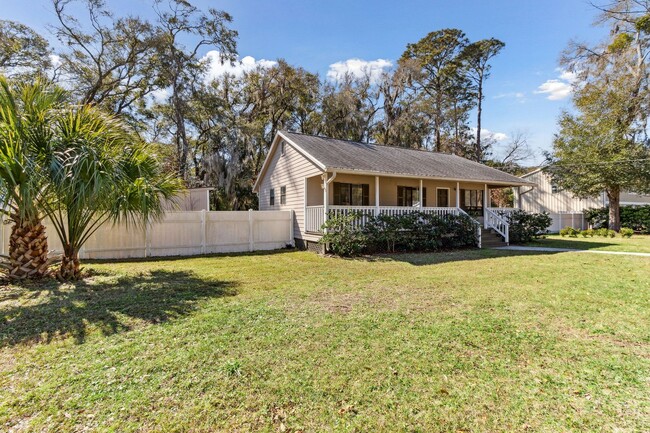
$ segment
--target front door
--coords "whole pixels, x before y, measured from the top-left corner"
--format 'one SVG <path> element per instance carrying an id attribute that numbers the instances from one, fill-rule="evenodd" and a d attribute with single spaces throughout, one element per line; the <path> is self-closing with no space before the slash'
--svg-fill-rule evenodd
<path id="1" fill-rule="evenodd" d="M 436 206 L 439 207 L 449 207 L 449 189 L 445 188 L 438 188 L 437 191 L 437 202 Z"/>

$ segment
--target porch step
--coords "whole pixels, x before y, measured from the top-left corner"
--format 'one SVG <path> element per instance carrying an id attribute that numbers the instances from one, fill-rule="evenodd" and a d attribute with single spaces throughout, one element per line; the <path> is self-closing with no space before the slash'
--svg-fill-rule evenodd
<path id="1" fill-rule="evenodd" d="M 495 232 L 495 231 L 491 229 L 487 229 L 483 228 L 481 234 L 481 244 L 482 248 L 493 248 L 506 246 L 506 245 L 502 237 Z"/>

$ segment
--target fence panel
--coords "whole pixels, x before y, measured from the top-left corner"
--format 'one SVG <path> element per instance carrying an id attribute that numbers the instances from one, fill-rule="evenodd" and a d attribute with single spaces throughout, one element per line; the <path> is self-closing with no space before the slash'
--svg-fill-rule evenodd
<path id="1" fill-rule="evenodd" d="M 551 213 L 550 215 L 552 219 L 552 224 L 549 230 L 552 233 L 557 233 L 563 228 L 568 227 L 572 227 L 581 230 L 586 229 L 588 225 L 586 221 L 585 217 L 583 213 Z"/>
<path id="2" fill-rule="evenodd" d="M 293 243 L 293 211 L 223 211 L 217 212 L 195 211 L 184 211 L 180 212 L 167 212 L 162 221 L 150 224 L 144 227 L 130 225 L 105 223 L 89 239 L 80 252 L 80 259 L 119 259 L 164 256 L 177 256 L 279 249 Z M 48 236 L 48 247 L 53 255 L 61 254 L 62 246 L 51 223 L 44 220 Z M 2 254 L 7 254 L 11 229 L 11 224 L 2 224 L 0 230 L 2 237 L 1 244 Z"/>

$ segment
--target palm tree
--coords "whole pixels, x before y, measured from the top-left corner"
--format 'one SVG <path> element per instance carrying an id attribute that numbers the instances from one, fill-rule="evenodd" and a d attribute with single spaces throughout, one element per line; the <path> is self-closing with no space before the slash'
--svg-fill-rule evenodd
<path id="1" fill-rule="evenodd" d="M 53 138 L 52 122 L 65 100 L 65 93 L 59 88 L 40 80 L 30 84 L 11 85 L 5 78 L 0 76 L 0 204 L 2 211 L 13 223 L 10 239 L 9 255 L 2 264 L 11 279 L 36 278 L 46 275 L 49 267 L 47 238 L 42 221 L 43 216 L 38 203 L 46 199 L 46 192 L 43 187 L 42 164 L 47 158 Z"/>
<path id="2" fill-rule="evenodd" d="M 101 225 L 109 221 L 143 225 L 164 215 L 163 202 L 174 197 L 181 188 L 181 182 L 171 174 L 165 174 L 149 147 L 141 142 L 120 119 L 106 113 L 95 107 L 86 105 L 67 109 L 64 114 L 57 117 L 54 127 L 55 137 L 47 165 L 47 192 L 53 199 L 42 201 L 43 210 L 50 219 L 63 245 L 63 255 L 58 277 L 65 280 L 78 279 L 81 275 L 79 256 L 80 248 Z"/>

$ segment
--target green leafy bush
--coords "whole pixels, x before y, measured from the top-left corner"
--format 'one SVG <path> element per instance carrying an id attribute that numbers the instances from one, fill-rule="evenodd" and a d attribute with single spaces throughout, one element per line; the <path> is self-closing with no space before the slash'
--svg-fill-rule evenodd
<path id="1" fill-rule="evenodd" d="M 576 238 L 581 232 L 579 230 L 569 226 L 565 227 L 566 228 L 561 229 L 559 233 L 563 237 L 567 236 Z"/>
<path id="2" fill-rule="evenodd" d="M 600 228 L 595 230 L 595 234 L 598 236 L 603 237 L 607 237 L 608 235 L 609 229 L 606 228 L 606 227 L 602 227 Z"/>
<path id="3" fill-rule="evenodd" d="M 631 238 L 634 233 L 634 230 L 630 228 L 622 227 L 619 232 L 622 237 L 627 238 Z"/>
<path id="4" fill-rule="evenodd" d="M 621 225 L 627 228 L 631 228 L 634 232 L 646 234 L 650 234 L 650 205 L 642 206 L 624 206 L 620 207 L 620 215 Z M 601 207 L 603 208 L 589 209 L 585 211 L 585 218 L 593 228 L 608 228 L 608 207 Z"/>
<path id="5" fill-rule="evenodd" d="M 506 215 L 506 219 L 509 224 L 509 237 L 510 243 L 525 243 L 529 242 L 535 238 L 542 236 L 548 233 L 548 228 L 552 225 L 552 220 L 549 214 L 545 212 L 541 213 L 528 213 L 522 210 L 516 210 Z"/>
<path id="6" fill-rule="evenodd" d="M 611 238 L 617 237 L 616 236 L 616 231 L 612 230 L 608 230 L 607 232 L 607 236 Z"/>
<path id="7" fill-rule="evenodd" d="M 332 216 L 322 227 L 328 231 L 321 239 L 321 243 L 329 244 L 329 250 L 335 254 L 343 256 L 352 256 L 364 253 L 407 251 L 436 251 L 442 249 L 471 246 L 476 244 L 476 223 L 469 217 L 465 215 L 447 215 L 442 217 L 421 212 L 412 212 L 399 216 L 383 215 L 375 216 L 365 216 L 359 213 L 352 213 L 345 216 Z M 359 218 L 365 218 L 365 224 L 359 224 Z"/>
<path id="8" fill-rule="evenodd" d="M 344 256 L 355 256 L 364 252 L 367 245 L 367 237 L 363 230 L 360 229 L 356 223 L 363 215 L 358 212 L 352 212 L 346 215 L 330 216 L 322 227 L 325 233 L 319 242 L 327 245 L 330 251 L 337 255 Z"/>
<path id="9" fill-rule="evenodd" d="M 591 237 L 595 236 L 594 235 L 594 230 L 592 229 L 585 229 L 587 230 L 582 230 L 580 233 L 584 238 Z"/>

